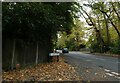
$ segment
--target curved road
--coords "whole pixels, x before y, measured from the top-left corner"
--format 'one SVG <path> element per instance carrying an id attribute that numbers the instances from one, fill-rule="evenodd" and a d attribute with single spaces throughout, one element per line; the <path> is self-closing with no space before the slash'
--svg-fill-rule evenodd
<path id="1" fill-rule="evenodd" d="M 86 81 L 88 80 L 95 81 L 93 80 L 98 81 L 119 81 L 120 79 L 120 72 L 117 71 L 120 71 L 118 67 L 119 62 L 120 63 L 118 59 L 118 58 L 111 57 L 101 56 L 89 54 L 86 54 L 81 52 L 73 51 L 68 52 L 70 53 L 66 53 L 65 52 L 64 57 L 66 61 L 65 62 L 70 64 L 74 66 L 76 69 L 80 77 L 82 77 L 82 79 Z"/>

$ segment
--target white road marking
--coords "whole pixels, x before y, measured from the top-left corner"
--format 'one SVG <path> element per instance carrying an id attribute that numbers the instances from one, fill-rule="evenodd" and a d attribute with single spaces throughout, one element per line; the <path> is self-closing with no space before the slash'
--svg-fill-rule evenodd
<path id="1" fill-rule="evenodd" d="M 113 74 L 107 73 L 106 74 L 110 76 L 115 76 Z"/>
<path id="2" fill-rule="evenodd" d="M 120 79 L 120 77 L 117 78 Z"/>
<path id="3" fill-rule="evenodd" d="M 118 76 L 119 74 L 120 76 L 120 74 L 115 72 L 110 72 L 113 74 Z"/>
<path id="4" fill-rule="evenodd" d="M 109 72 L 111 71 L 107 69 L 103 69 L 107 72 Z"/>
<path id="5" fill-rule="evenodd" d="M 114 77 L 120 79 L 120 77 L 116 76 Z"/>
<path id="6" fill-rule="evenodd" d="M 115 72 L 111 72 L 110 70 L 106 69 L 103 70 L 107 72 L 106 75 L 116 77 L 114 78 L 120 79 L 119 74 L 120 76 L 120 74 Z"/>

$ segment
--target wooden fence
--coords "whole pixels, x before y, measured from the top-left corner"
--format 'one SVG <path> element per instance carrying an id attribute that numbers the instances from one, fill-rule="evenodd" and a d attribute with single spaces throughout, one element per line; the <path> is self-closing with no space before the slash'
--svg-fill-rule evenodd
<path id="1" fill-rule="evenodd" d="M 20 64 L 21 68 L 22 67 L 30 65 L 34 65 L 40 63 L 47 62 L 48 60 L 48 52 L 49 44 L 48 46 L 46 42 L 46 44 L 44 43 L 38 43 L 40 42 L 32 43 L 25 42 L 22 40 L 18 39 L 14 40 L 10 39 L 3 39 L 2 48 L 2 69 L 5 70 L 9 70 L 15 68 L 16 64 Z"/>

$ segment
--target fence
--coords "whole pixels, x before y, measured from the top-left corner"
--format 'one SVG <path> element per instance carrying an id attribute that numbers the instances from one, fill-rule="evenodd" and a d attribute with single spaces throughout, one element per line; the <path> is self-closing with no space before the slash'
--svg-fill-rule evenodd
<path id="1" fill-rule="evenodd" d="M 21 67 L 27 66 L 30 65 L 34 65 L 36 64 L 36 58 L 38 63 L 40 63 L 47 62 L 48 60 L 48 51 L 49 45 L 48 45 L 44 43 L 38 43 L 38 58 L 37 58 L 36 57 L 37 49 L 37 43 L 32 43 L 24 42 L 23 40 L 17 39 L 14 44 L 14 40 L 10 39 L 3 39 L 2 48 L 2 69 L 4 70 L 8 70 L 15 67 L 15 65 L 19 63 Z"/>

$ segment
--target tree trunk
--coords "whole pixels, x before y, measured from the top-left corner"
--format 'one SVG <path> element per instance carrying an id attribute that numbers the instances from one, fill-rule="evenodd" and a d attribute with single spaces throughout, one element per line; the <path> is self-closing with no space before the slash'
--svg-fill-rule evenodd
<path id="1" fill-rule="evenodd" d="M 115 25 L 112 21 L 108 16 L 107 13 L 106 15 L 109 19 L 111 23 L 115 29 L 120 39 L 120 33 L 116 26 Z"/>
<path id="2" fill-rule="evenodd" d="M 88 17 L 90 21 L 90 23 L 88 22 L 86 18 L 82 13 L 82 12 L 80 12 L 83 16 L 88 24 L 88 25 L 93 26 L 96 33 L 97 41 L 101 43 L 99 44 L 101 44 L 103 49 L 104 45 L 104 41 L 101 35 L 100 30 L 97 29 L 95 22 L 93 22 L 93 21 L 87 12 L 82 8 L 81 7 L 82 10 Z"/>
<path id="3" fill-rule="evenodd" d="M 13 46 L 12 57 L 11 68 L 13 71 L 14 64 L 15 52 L 16 40 L 15 38 L 13 42 Z"/>
<path id="4" fill-rule="evenodd" d="M 24 42 L 24 60 L 23 64 L 25 67 L 26 63 L 26 46 Z"/>
<path id="5" fill-rule="evenodd" d="M 36 66 L 38 63 L 38 42 L 37 40 L 36 52 Z"/>
<path id="6" fill-rule="evenodd" d="M 120 40 L 120 33 L 116 26 L 113 22 L 112 19 L 110 19 L 109 15 L 105 12 L 103 10 L 99 10 L 104 14 L 105 14 L 111 23 L 112 25 L 115 29 L 118 35 L 118 36 Z"/>
<path id="7" fill-rule="evenodd" d="M 100 16 L 96 15 L 98 20 L 97 23 L 98 21 L 98 29 L 99 27 L 98 31 L 98 35 L 101 46 L 101 52 L 102 52 L 105 44 L 103 38 L 101 34 L 101 28 L 100 24 L 99 17 Z M 96 29 L 97 29 L 97 28 L 96 27 Z"/>
<path id="8" fill-rule="evenodd" d="M 112 6 L 114 11 L 116 14 L 119 20 L 120 20 L 120 15 L 117 11 L 114 5 L 114 3 L 111 3 Z"/>
<path id="9" fill-rule="evenodd" d="M 106 14 L 103 14 L 104 16 L 106 27 L 107 40 L 107 47 L 109 47 L 110 43 L 110 36 L 108 26 L 108 20 L 105 15 Z"/>

